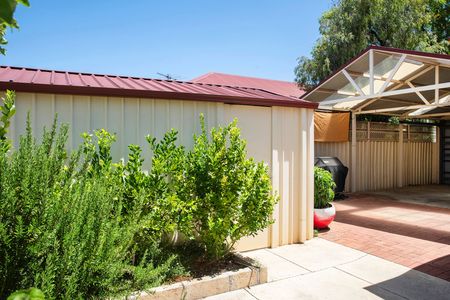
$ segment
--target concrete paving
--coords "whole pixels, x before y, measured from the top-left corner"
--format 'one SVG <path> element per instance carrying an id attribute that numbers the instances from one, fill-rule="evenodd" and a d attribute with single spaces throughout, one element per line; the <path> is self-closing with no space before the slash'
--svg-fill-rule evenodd
<path id="1" fill-rule="evenodd" d="M 449 299 L 450 293 L 450 282 L 429 275 L 342 245 L 319 238 L 316 238 L 303 244 L 285 246 L 272 249 L 264 249 L 242 253 L 257 260 L 268 266 L 269 283 L 264 284 L 207 298 L 208 300 L 257 299 L 263 300 L 268 299 L 398 299 Z"/>
<path id="2" fill-rule="evenodd" d="M 418 185 L 416 186 L 410 186 L 399 188 L 394 189 L 377 191 L 368 193 L 369 194 L 388 197 L 392 200 L 402 202 L 420 204 L 450 209 L 450 185 Z"/>

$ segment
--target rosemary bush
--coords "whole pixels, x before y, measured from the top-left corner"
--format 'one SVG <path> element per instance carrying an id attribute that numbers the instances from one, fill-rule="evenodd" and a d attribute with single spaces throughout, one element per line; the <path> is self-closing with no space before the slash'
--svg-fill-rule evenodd
<path id="1" fill-rule="evenodd" d="M 135 217 L 144 209 L 146 202 L 143 195 L 137 195 L 134 204 L 125 211 L 124 186 L 119 175 L 110 165 L 110 147 L 113 137 L 102 131 L 96 133 L 96 143 L 86 137 L 83 146 L 69 157 L 66 151 L 67 125 L 58 129 L 55 121 L 53 127 L 45 132 L 40 144 L 34 139 L 28 122 L 26 135 L 21 138 L 19 148 L 8 155 L 3 151 L 0 161 L 0 299 L 22 287 L 35 286 L 42 289 L 48 299 L 79 299 L 117 295 L 130 291 L 159 285 L 169 278 L 182 272 L 175 256 L 161 251 L 156 239 L 144 246 L 137 244 L 144 221 Z"/>

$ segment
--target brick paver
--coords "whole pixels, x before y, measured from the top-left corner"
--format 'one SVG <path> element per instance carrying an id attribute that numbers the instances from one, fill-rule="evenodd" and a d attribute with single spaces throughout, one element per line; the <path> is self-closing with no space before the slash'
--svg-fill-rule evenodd
<path id="1" fill-rule="evenodd" d="M 322 238 L 345 245 L 420 271 L 450 281 L 450 209 L 432 207 L 424 205 L 396 202 L 386 197 L 361 194 L 353 194 L 348 199 L 335 202 L 337 213 L 335 221 L 330 225 L 330 230 L 319 233 Z"/>

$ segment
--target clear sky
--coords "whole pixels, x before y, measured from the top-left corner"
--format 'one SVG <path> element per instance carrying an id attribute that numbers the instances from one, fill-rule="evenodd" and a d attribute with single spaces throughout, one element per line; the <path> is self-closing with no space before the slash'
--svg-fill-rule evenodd
<path id="1" fill-rule="evenodd" d="M 0 65 L 14 66 L 158 78 L 157 72 L 173 75 L 178 80 L 188 80 L 211 71 L 283 80 L 293 80 L 296 60 L 299 56 L 308 55 L 318 35 L 318 20 L 321 14 L 331 6 L 331 0 L 174 0 L 170 1 L 142 0 L 129 1 L 107 0 L 88 0 L 68 1 L 30 0 L 31 8 L 19 7 L 15 14 L 21 28 L 8 33 L 7 55 L 0 58 Z"/>

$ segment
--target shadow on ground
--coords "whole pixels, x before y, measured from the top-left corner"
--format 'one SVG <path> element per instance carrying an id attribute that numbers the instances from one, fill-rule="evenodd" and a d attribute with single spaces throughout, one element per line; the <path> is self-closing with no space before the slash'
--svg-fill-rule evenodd
<path id="1" fill-rule="evenodd" d="M 450 282 L 444 280 L 439 278 L 433 277 L 418 271 L 427 270 L 436 270 L 436 266 L 432 266 L 437 263 L 440 264 L 445 261 L 447 264 L 450 260 L 450 255 L 448 255 L 419 266 L 401 275 L 388 280 L 377 283 L 367 287 L 365 289 L 378 296 L 384 299 L 388 299 L 383 291 L 387 290 L 399 296 L 399 297 L 392 297 L 392 299 L 400 299 L 400 297 L 409 299 L 419 299 L 448 300 L 450 296 Z M 432 285 L 430 285 L 430 281 L 432 281 Z"/>

